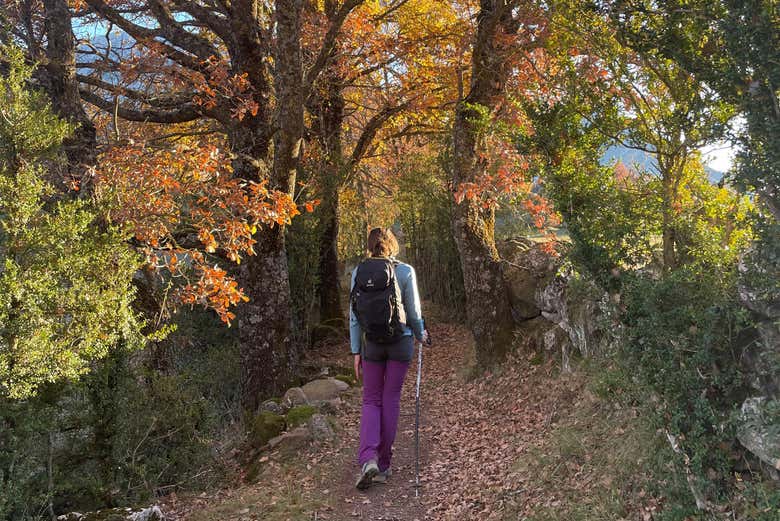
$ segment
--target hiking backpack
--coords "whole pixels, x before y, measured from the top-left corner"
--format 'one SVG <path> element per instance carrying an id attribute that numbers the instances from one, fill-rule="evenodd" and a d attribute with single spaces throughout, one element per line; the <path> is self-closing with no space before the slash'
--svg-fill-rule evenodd
<path id="1" fill-rule="evenodd" d="M 406 316 L 402 301 L 400 287 L 396 279 L 395 266 L 399 263 L 393 259 L 383 258 L 368 258 L 358 265 L 350 298 L 351 307 L 368 341 L 381 344 L 397 342 L 403 334 Z"/>

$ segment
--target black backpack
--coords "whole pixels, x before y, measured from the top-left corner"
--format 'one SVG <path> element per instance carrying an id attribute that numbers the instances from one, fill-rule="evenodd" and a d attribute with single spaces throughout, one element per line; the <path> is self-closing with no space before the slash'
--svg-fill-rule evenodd
<path id="1" fill-rule="evenodd" d="M 394 343 L 400 339 L 404 331 L 403 327 L 406 321 L 406 316 L 401 297 L 400 287 L 396 280 L 395 267 L 398 262 L 390 258 L 367 258 L 358 265 L 353 286 L 350 297 L 351 307 L 368 341 L 379 344 Z"/>

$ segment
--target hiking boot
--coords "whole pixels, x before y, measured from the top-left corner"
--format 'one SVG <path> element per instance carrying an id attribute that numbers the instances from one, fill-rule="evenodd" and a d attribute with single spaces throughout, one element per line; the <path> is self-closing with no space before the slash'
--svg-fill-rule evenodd
<path id="1" fill-rule="evenodd" d="M 356 483 L 356 488 L 359 490 L 365 490 L 369 488 L 374 478 L 379 472 L 379 470 L 376 461 L 370 460 L 363 465 L 361 473 Z"/>
<path id="2" fill-rule="evenodd" d="M 384 471 L 380 471 L 375 475 L 373 479 L 373 483 L 385 484 L 392 475 L 392 471 L 389 467 Z"/>

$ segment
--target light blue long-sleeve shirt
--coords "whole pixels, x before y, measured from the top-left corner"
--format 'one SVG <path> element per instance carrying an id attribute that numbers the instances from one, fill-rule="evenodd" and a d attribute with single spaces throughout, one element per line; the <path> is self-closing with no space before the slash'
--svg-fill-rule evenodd
<path id="1" fill-rule="evenodd" d="M 402 336 L 414 336 L 418 341 L 422 341 L 424 328 L 421 312 L 420 298 L 416 280 L 416 275 L 413 267 L 407 264 L 398 262 L 395 267 L 395 274 L 401 293 L 402 301 L 406 315 L 406 325 L 404 325 L 404 332 Z M 361 327 L 350 305 L 350 345 L 352 354 L 360 354 L 363 336 Z M 352 272 L 350 292 L 354 286 L 357 267 Z"/>

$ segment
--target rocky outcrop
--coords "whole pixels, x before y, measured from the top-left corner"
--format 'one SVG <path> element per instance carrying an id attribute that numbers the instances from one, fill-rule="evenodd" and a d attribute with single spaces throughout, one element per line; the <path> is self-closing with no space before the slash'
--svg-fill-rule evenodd
<path id="1" fill-rule="evenodd" d="M 548 285 L 537 292 L 536 300 L 543 317 L 558 326 L 568 336 L 568 342 L 561 342 L 561 348 L 570 348 L 585 358 L 603 351 L 613 342 L 620 328 L 618 321 L 611 319 L 612 310 L 619 299 L 618 295 L 611 297 L 591 282 L 580 277 L 570 269 L 557 274 Z M 550 348 L 554 340 L 560 340 L 560 332 L 550 333 L 544 342 Z M 565 358 L 569 353 L 563 353 Z"/>
<path id="2" fill-rule="evenodd" d="M 561 259 L 546 254 L 544 244 L 521 238 L 504 241 L 497 244 L 504 266 L 504 276 L 511 300 L 513 317 L 517 325 L 518 342 L 531 349 L 542 350 L 553 353 L 560 353 L 563 371 L 571 371 L 570 360 L 572 352 L 587 357 L 605 349 L 614 341 L 621 328 L 611 316 L 619 295 L 610 297 L 593 283 L 581 277 L 570 268 L 563 268 Z"/>
<path id="3" fill-rule="evenodd" d="M 764 463 L 776 471 L 780 471 L 780 438 L 777 434 L 777 426 L 773 421 L 771 414 L 767 414 L 771 401 L 765 397 L 754 397 L 746 400 L 741 407 L 741 424 L 738 431 L 738 439 L 742 445 Z"/>
<path id="4" fill-rule="evenodd" d="M 513 319 L 518 323 L 540 316 L 541 310 L 538 305 L 536 297 L 538 290 L 545 287 L 553 279 L 560 263 L 559 259 L 544 252 L 542 243 L 538 243 L 524 238 L 514 238 L 496 243 L 503 265 L 503 277 L 509 293 Z"/>
<path id="5" fill-rule="evenodd" d="M 750 250 L 740 261 L 739 266 L 740 278 L 738 288 L 741 303 L 752 312 L 755 325 L 755 337 L 749 340 L 743 360 L 745 371 L 749 376 L 753 388 L 761 395 L 780 397 L 780 371 L 775 370 L 780 364 L 780 287 L 777 282 L 780 278 L 777 268 L 758 252 Z"/>

